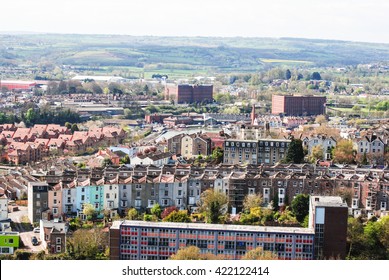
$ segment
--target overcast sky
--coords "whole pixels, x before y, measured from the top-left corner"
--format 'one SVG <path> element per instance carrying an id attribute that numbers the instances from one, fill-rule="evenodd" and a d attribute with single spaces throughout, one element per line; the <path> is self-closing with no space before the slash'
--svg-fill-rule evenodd
<path id="1" fill-rule="evenodd" d="M 151 35 L 160 36 L 211 36 L 274 37 L 289 37 L 331 39 L 370 42 L 378 42 L 389 43 L 389 0 L 199 0 L 195 1 L 177 0 L 46 0 L 1 0 L 0 31 L 24 31 L 58 33 Z"/>

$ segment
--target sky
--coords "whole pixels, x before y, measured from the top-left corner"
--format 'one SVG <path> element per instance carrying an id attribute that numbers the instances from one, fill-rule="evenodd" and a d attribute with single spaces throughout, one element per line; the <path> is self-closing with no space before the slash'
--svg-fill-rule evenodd
<path id="1" fill-rule="evenodd" d="M 0 11 L 0 32 L 28 32 L 94 34 L 109 34 L 167 36 L 255 37 L 285 37 L 327 39 L 367 42 L 389 43 L 389 0 L 225 0 L 199 0 L 195 1 L 177 0 L 55 0 L 1 0 Z"/>

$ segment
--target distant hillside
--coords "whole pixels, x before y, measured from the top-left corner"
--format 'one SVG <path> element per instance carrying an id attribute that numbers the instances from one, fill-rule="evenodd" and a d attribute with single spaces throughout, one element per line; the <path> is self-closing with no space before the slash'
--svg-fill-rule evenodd
<path id="1" fill-rule="evenodd" d="M 212 69 L 218 71 L 253 71 L 279 64 L 296 66 L 300 65 L 323 66 L 344 66 L 385 61 L 389 61 L 389 44 L 380 44 L 325 40 L 282 38 L 256 38 L 186 37 L 172 37 L 101 35 L 71 35 L 49 34 L 28 34 L 24 35 L 16 34 L 8 35 L 0 34 L 0 65 L 36 65 L 41 62 L 51 61 L 56 64 L 65 64 L 95 66 L 119 66 L 162 69 L 201 70 Z"/>

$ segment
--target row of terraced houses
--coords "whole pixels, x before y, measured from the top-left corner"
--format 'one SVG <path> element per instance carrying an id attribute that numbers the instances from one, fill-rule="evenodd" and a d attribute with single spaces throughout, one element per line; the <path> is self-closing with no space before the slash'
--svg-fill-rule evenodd
<path id="1" fill-rule="evenodd" d="M 152 207 L 157 203 L 163 207 L 174 206 L 183 209 L 195 210 L 201 194 L 204 190 L 211 188 L 227 194 L 229 201 L 230 211 L 241 211 L 244 197 L 249 194 L 260 193 L 265 204 L 272 202 L 280 206 L 291 203 L 292 199 L 298 194 L 304 194 L 328 196 L 343 193 L 348 199 L 350 214 L 356 215 L 379 216 L 388 215 L 389 175 L 389 169 L 372 169 L 368 167 L 342 166 L 335 165 L 328 167 L 304 164 L 298 165 L 284 165 L 280 164 L 272 166 L 258 165 L 222 165 L 203 167 L 196 167 L 189 165 L 178 164 L 173 165 L 153 166 L 128 166 L 87 169 L 67 170 L 59 171 L 54 168 L 39 176 L 39 180 L 29 183 L 28 194 L 31 221 L 39 221 L 42 217 L 46 219 L 59 218 L 69 215 L 83 217 L 83 208 L 86 203 L 93 205 L 98 212 L 105 210 L 111 210 L 111 215 L 119 214 L 124 215 L 128 209 L 133 207 L 143 211 Z"/>

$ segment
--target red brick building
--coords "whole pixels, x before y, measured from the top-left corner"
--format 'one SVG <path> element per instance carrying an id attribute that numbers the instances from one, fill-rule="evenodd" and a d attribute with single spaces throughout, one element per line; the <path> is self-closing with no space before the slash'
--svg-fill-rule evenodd
<path id="1" fill-rule="evenodd" d="M 185 84 L 187 85 L 181 85 L 167 86 L 165 92 L 165 100 L 174 100 L 178 104 L 183 104 L 188 103 L 186 104 L 205 102 L 209 103 L 213 101 L 213 85 L 191 85 Z"/>
<path id="2" fill-rule="evenodd" d="M 318 96 L 304 96 L 284 95 L 286 96 L 280 95 L 272 95 L 272 114 L 283 114 L 291 116 L 316 115 L 325 114 L 325 109 L 326 97 Z"/>
<path id="3" fill-rule="evenodd" d="M 0 89 L 3 88 L 8 88 L 6 89 L 10 91 L 15 90 L 31 90 L 37 85 L 36 82 L 32 81 L 14 81 L 0 80 Z"/>

